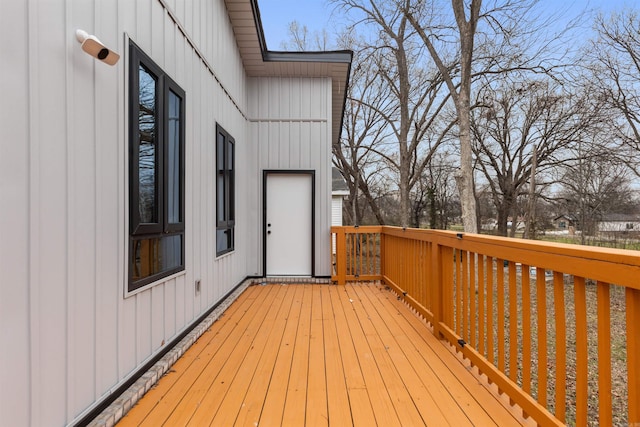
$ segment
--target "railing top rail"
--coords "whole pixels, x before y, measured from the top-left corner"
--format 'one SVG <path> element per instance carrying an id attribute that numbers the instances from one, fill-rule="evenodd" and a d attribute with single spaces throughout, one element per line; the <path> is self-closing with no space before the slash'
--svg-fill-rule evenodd
<path id="1" fill-rule="evenodd" d="M 382 226 L 382 234 L 425 241 L 515 262 L 583 277 L 632 288 L 640 289 L 640 251 L 596 247 L 519 239 L 442 230 L 406 229 L 398 227 Z M 365 231 L 365 227 L 360 227 L 358 232 L 378 232 L 376 231 Z M 347 227 L 352 233 L 353 227 Z"/>
<path id="2" fill-rule="evenodd" d="M 378 233 L 382 232 L 383 226 L 359 226 L 358 227 L 352 226 L 331 226 L 331 233 L 336 233 L 342 229 L 350 233 Z"/>

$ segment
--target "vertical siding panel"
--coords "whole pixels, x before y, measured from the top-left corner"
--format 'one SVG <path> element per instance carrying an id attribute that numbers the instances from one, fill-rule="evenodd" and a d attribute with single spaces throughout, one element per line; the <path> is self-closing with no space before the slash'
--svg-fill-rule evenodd
<path id="1" fill-rule="evenodd" d="M 295 80 L 290 78 L 286 78 L 284 79 L 275 79 L 279 83 L 274 89 L 278 95 L 279 102 L 278 103 L 279 109 L 276 113 L 276 118 L 283 120 L 288 120 L 295 116 L 296 112 L 291 107 L 291 102 L 293 97 L 296 96 L 291 92 L 296 92 L 292 90 L 293 84 Z"/>
<path id="2" fill-rule="evenodd" d="M 0 129 L 4 129 L 0 142 L 0 196 L 3 206 L 11 206 L 0 210 L 0 265 L 4 283 L 0 285 L 0 341 L 4 347 L 0 354 L 0 384 L 11 384 L 11 392 L 4 391 L 9 388 L 3 386 L 0 396 L 0 413 L 6 425 L 20 425 L 29 423 L 31 402 L 30 385 L 30 353 L 29 254 L 30 246 L 29 201 L 30 151 L 32 144 L 29 133 L 30 121 L 29 113 L 34 100 L 29 98 L 29 57 L 24 52 L 30 52 L 29 33 L 28 25 L 15 26 L 14 22 L 27 23 L 29 19 L 28 12 L 28 2 L 6 2 L 0 15 L 0 49 L 4 56 L 3 61 L 12 66 L 3 68 L 2 96 L 11 108 L 3 108 L 0 117 Z"/>
<path id="3" fill-rule="evenodd" d="M 289 162 L 292 168 L 297 169 L 302 168 L 300 160 L 301 143 L 300 128 L 301 126 L 299 122 L 290 122 L 289 139 L 290 146 L 289 155 Z"/>
<path id="4" fill-rule="evenodd" d="M 300 145 L 300 154 L 301 162 L 300 167 L 304 169 L 310 169 L 312 164 L 311 149 L 312 142 L 311 139 L 312 137 L 311 124 L 307 122 L 300 123 L 301 132 Z"/>
<path id="5" fill-rule="evenodd" d="M 68 264 L 69 243 L 68 238 L 68 194 L 67 171 L 68 132 L 65 113 L 67 107 L 66 72 L 66 62 L 59 60 L 60 49 L 66 47 L 69 36 L 65 29 L 66 20 L 64 3 L 39 3 L 30 23 L 38 29 L 37 36 L 38 51 L 29 54 L 38 55 L 33 71 L 37 79 L 38 91 L 32 93 L 32 99 L 36 107 L 39 120 L 33 138 L 41 142 L 38 147 L 39 157 L 35 166 L 39 169 L 36 184 L 39 209 L 35 213 L 38 247 L 38 263 L 33 266 L 37 273 L 30 287 L 37 302 L 34 315 L 37 345 L 37 351 L 33 355 L 36 368 L 33 379 L 33 386 L 41 390 L 39 398 L 33 402 L 34 425 L 65 425 L 68 392 L 67 373 L 67 319 L 68 301 L 67 284 L 69 279 Z M 53 383 L 59 391 L 55 394 L 46 391 Z"/>
<path id="6" fill-rule="evenodd" d="M 129 0 L 117 0 L 118 20 L 118 34 L 123 28 L 136 43 L 139 43 L 139 40 L 136 23 L 141 1 L 132 2 Z M 121 57 L 128 54 L 123 50 Z M 121 33 L 116 35 L 121 38 Z M 102 9 L 108 8 L 107 6 Z"/>
<path id="7" fill-rule="evenodd" d="M 208 118 L 207 125 L 210 130 L 208 138 L 204 143 L 206 147 L 207 168 L 204 177 L 206 184 L 205 222 L 206 226 L 204 232 L 206 236 L 205 240 L 206 244 L 206 256 L 204 259 L 204 263 L 202 282 L 203 290 L 206 294 L 207 302 L 213 298 L 213 279 L 214 263 L 216 252 L 216 245 L 215 238 L 216 232 L 215 189 L 215 142 L 216 138 L 215 131 L 215 118 L 217 113 L 215 107 L 217 96 L 217 88 L 211 83 L 211 79 L 208 79 L 207 86 L 207 91 L 210 95 L 210 100 L 207 105 L 206 117 Z"/>
<path id="8" fill-rule="evenodd" d="M 40 49 L 39 41 L 40 27 L 37 19 L 39 11 L 37 1 L 33 0 L 28 3 L 27 24 L 29 29 L 28 36 L 28 83 L 27 94 L 29 109 L 29 127 L 28 132 L 30 156 L 29 161 L 28 193 L 29 197 L 29 256 L 28 260 L 29 312 L 29 356 L 30 374 L 29 378 L 31 396 L 29 410 L 29 420 L 32 425 L 42 424 L 42 418 L 37 408 L 42 404 L 42 396 L 44 391 L 39 382 L 41 368 L 38 363 L 38 355 L 41 354 L 40 331 L 38 323 L 40 315 L 40 297 L 38 285 L 41 281 L 41 275 L 39 266 L 41 257 L 40 230 L 38 222 L 42 204 L 40 197 L 40 181 L 41 177 L 40 166 L 40 138 L 38 138 L 38 127 L 40 123 L 40 104 L 38 96 L 40 89 L 39 75 L 40 57 Z M 11 25 L 5 28 L 12 28 Z"/>
<path id="9" fill-rule="evenodd" d="M 164 334 L 162 338 L 165 344 L 169 341 L 166 341 L 176 334 L 176 285 L 178 278 L 171 280 L 164 284 L 164 306 L 162 307 L 164 318 L 160 320 L 164 326 Z"/>
<path id="10" fill-rule="evenodd" d="M 248 190 L 245 196 L 245 211 L 247 215 L 247 223 L 246 221 L 248 251 L 249 251 L 247 271 L 254 275 L 258 275 L 262 274 L 261 260 L 260 256 L 262 252 L 262 200 L 260 152 L 259 151 L 260 146 L 259 141 L 259 123 L 250 123 L 245 149 L 247 161 L 247 174 L 250 178 L 250 182 L 248 186 Z M 255 108 L 255 97 L 251 97 L 249 106 L 251 116 L 254 116 Z"/>
<path id="11" fill-rule="evenodd" d="M 164 71 L 170 75 L 172 79 L 176 80 L 176 69 L 180 61 L 176 61 L 176 42 L 178 31 L 168 13 L 164 12 L 164 29 L 163 57 Z M 186 88 L 182 88 L 186 91 Z"/>
<path id="12" fill-rule="evenodd" d="M 135 309 L 136 313 L 135 324 L 135 338 L 136 360 L 136 365 L 141 363 L 151 354 L 152 348 L 151 338 L 152 332 L 151 318 L 152 314 L 152 308 L 151 297 L 153 290 L 161 285 L 159 285 L 145 292 L 141 292 L 134 297 L 136 302 Z"/>
<path id="13" fill-rule="evenodd" d="M 319 230 L 317 238 L 319 245 L 316 252 L 317 256 L 316 274 L 326 276 L 330 275 L 330 268 L 331 260 L 329 255 L 330 251 L 330 240 L 331 208 L 330 204 L 332 189 L 331 171 L 332 167 L 331 135 L 332 123 L 331 104 L 332 88 L 330 79 L 326 78 L 324 79 L 318 79 L 319 90 L 322 94 L 322 108 L 320 114 L 327 121 L 323 123 L 321 141 L 320 140 L 322 166 L 321 170 L 323 175 L 321 181 L 323 189 L 321 203 L 317 203 L 323 217 L 322 227 Z"/>
<path id="14" fill-rule="evenodd" d="M 154 352 L 161 348 L 165 340 L 165 319 L 166 313 L 164 312 L 165 306 L 165 290 L 167 283 L 151 288 L 150 307 L 150 324 L 151 330 L 149 336 L 151 350 L 148 354 L 152 351 Z M 174 280 L 169 280 L 169 284 Z"/>
<path id="15" fill-rule="evenodd" d="M 310 79 L 302 80 L 302 84 L 300 90 L 300 96 L 301 102 L 300 107 L 300 117 L 304 119 L 308 119 L 312 117 L 311 108 L 311 104 L 317 99 L 312 96 L 311 85 L 312 84 Z"/>
<path id="16" fill-rule="evenodd" d="M 94 162 L 96 179 L 96 216 L 95 287 L 95 339 L 94 362 L 95 366 L 94 397 L 99 398 L 118 382 L 118 302 L 123 296 L 122 277 L 119 273 L 120 269 L 124 231 L 121 224 L 123 195 L 119 190 L 124 171 L 119 152 L 124 149 L 125 142 L 121 136 L 119 127 L 112 124 L 121 122 L 122 117 L 120 111 L 124 88 L 119 82 L 122 74 L 111 67 L 95 66 L 95 77 L 98 84 L 94 85 L 95 103 L 93 111 L 94 116 L 96 145 Z M 96 32 L 103 35 L 103 41 L 117 48 L 120 55 L 125 55 L 123 35 L 115 31 L 118 26 L 118 12 L 122 10 L 97 2 L 95 12 Z M 78 411 L 86 407 L 78 406 Z"/>
<path id="17" fill-rule="evenodd" d="M 176 331 L 180 331 L 187 322 L 186 311 L 186 298 L 184 287 L 184 281 L 183 276 L 176 277 L 175 302 L 174 300 L 175 312 L 175 327 Z"/>
<path id="18" fill-rule="evenodd" d="M 139 0 L 135 2 L 136 10 L 135 32 L 136 38 L 133 40 L 147 53 L 151 55 L 152 35 L 152 26 L 150 17 L 152 16 L 152 3 L 155 3 L 155 0 Z"/>
<path id="19" fill-rule="evenodd" d="M 279 126 L 278 139 L 278 159 L 280 164 L 280 168 L 288 169 L 292 169 L 295 167 L 291 162 L 290 156 L 291 150 L 291 146 L 294 142 L 291 140 L 290 136 L 292 123 L 290 122 L 280 122 L 278 128 Z"/>
<path id="20" fill-rule="evenodd" d="M 202 254 L 201 247 L 202 242 L 201 223 L 202 216 L 200 202 L 203 196 L 202 189 L 202 170 L 203 162 L 201 150 L 202 139 L 205 137 L 206 133 L 203 110 L 206 104 L 207 96 L 203 94 L 201 90 L 192 90 L 193 99 L 191 103 L 191 113 L 197 118 L 193 130 L 193 136 L 188 147 L 191 154 L 189 162 L 192 166 L 188 169 L 191 171 L 191 194 L 189 206 L 191 207 L 191 231 L 189 234 L 191 253 L 188 263 L 194 273 L 195 278 L 200 277 L 201 259 Z M 202 87 L 205 77 L 198 67 L 194 67 L 194 76 L 192 82 L 195 82 L 197 87 Z M 200 297 L 196 294 L 194 304 L 196 313 L 200 308 Z M 187 296 L 192 296 L 195 294 L 191 293 Z"/>
<path id="21" fill-rule="evenodd" d="M 167 69 L 167 64 L 165 60 L 165 52 L 164 48 L 165 42 L 165 35 L 168 27 L 165 23 L 169 21 L 165 10 L 158 1 L 152 1 L 151 6 L 151 13 L 147 19 L 151 28 L 151 41 L 149 51 L 147 52 L 151 57 L 165 72 L 169 72 Z"/>
<path id="22" fill-rule="evenodd" d="M 88 407 L 95 399 L 95 311 L 96 278 L 95 269 L 96 236 L 98 232 L 95 221 L 96 215 L 96 134 L 94 118 L 96 77 L 94 73 L 96 66 L 102 66 L 74 45 L 70 45 L 72 58 L 77 66 L 67 68 L 67 94 L 69 100 L 65 114 L 69 131 L 67 160 L 68 190 L 68 215 L 69 221 L 68 234 L 69 250 L 68 267 L 69 271 L 67 325 L 68 336 L 67 351 L 67 380 L 69 385 L 67 407 L 67 420 L 74 419 L 77 409 Z M 84 28 L 95 33 L 93 3 L 84 1 L 68 0 L 67 14 L 73 16 L 68 26 L 72 28 Z"/>
<path id="23" fill-rule="evenodd" d="M 135 367 L 137 363 L 136 322 L 137 322 L 136 316 L 137 296 L 121 300 L 119 318 L 118 331 L 118 345 L 119 357 L 118 361 L 119 379 L 126 377 Z"/>
<path id="24" fill-rule="evenodd" d="M 192 12 L 192 18 L 190 28 L 191 32 L 191 36 L 197 46 L 202 46 L 202 42 L 200 34 L 200 24 L 201 10 L 202 0 L 195 0 L 190 3 L 193 5 Z"/>
<path id="25" fill-rule="evenodd" d="M 276 169 L 286 167 L 281 165 L 280 143 L 281 144 L 279 129 L 282 124 L 275 122 L 270 124 L 268 133 L 269 137 L 268 144 L 268 151 L 269 167 Z"/>

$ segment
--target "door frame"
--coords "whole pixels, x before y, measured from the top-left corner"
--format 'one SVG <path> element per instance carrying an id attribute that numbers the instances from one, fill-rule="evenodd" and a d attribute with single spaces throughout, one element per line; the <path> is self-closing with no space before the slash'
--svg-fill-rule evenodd
<path id="1" fill-rule="evenodd" d="M 267 202 L 267 181 L 269 175 L 309 175 L 311 178 L 311 212 L 310 225 L 311 247 L 311 277 L 315 277 L 315 190 L 315 170 L 271 169 L 265 169 L 263 172 L 263 216 L 262 232 L 263 238 L 263 264 L 262 262 L 263 272 L 262 277 L 267 277 Z"/>

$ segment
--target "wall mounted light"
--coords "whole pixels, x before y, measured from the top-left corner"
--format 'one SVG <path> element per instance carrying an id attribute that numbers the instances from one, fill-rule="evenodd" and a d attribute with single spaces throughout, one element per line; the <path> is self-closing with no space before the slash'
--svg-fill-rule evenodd
<path id="1" fill-rule="evenodd" d="M 114 66 L 118 61 L 121 55 L 107 48 L 95 35 L 89 35 L 85 30 L 78 29 L 76 32 L 76 38 L 81 44 L 83 51 L 109 65 Z"/>

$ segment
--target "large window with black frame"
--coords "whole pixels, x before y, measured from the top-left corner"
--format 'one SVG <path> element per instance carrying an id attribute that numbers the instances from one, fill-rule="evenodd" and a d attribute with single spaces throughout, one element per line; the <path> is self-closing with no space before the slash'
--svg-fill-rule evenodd
<path id="1" fill-rule="evenodd" d="M 234 166 L 234 148 L 235 140 L 222 127 L 218 125 L 216 135 L 216 167 L 217 171 L 216 186 L 216 255 L 219 256 L 234 250 L 235 203 Z"/>
<path id="2" fill-rule="evenodd" d="M 184 109 L 185 92 L 132 41 L 130 45 L 129 94 L 130 133 L 129 156 L 129 275 L 128 291 L 130 292 L 184 269 L 185 228 L 184 175 L 185 152 Z"/>

